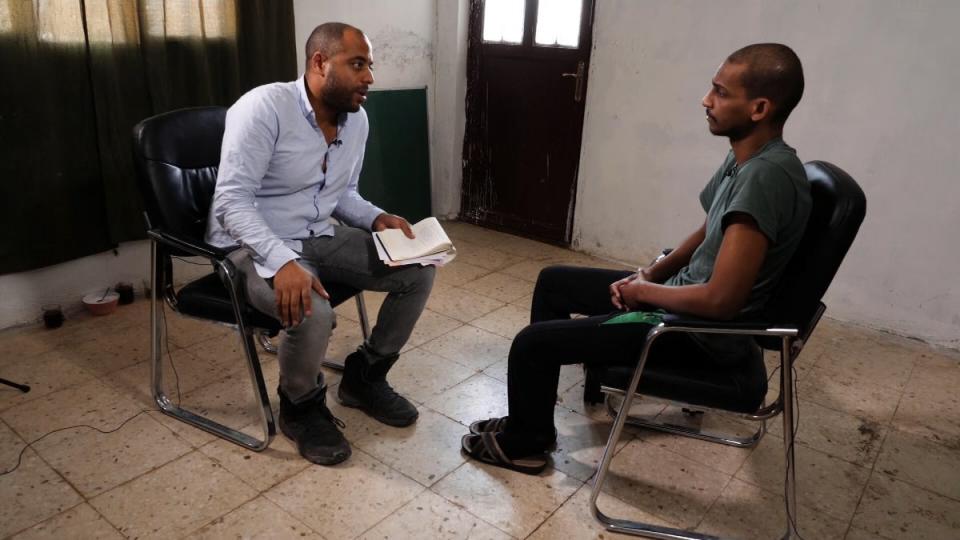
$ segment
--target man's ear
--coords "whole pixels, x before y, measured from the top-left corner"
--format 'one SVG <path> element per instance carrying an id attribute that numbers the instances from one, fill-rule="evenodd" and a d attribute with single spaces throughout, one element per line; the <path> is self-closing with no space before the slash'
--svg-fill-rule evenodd
<path id="1" fill-rule="evenodd" d="M 310 66 L 311 70 L 315 70 L 323 74 L 325 65 L 328 59 L 319 51 L 315 51 L 311 57 L 310 62 Z"/>
<path id="2" fill-rule="evenodd" d="M 767 98 L 762 97 L 752 100 L 752 105 L 751 120 L 756 123 L 758 123 L 772 115 L 773 103 Z"/>

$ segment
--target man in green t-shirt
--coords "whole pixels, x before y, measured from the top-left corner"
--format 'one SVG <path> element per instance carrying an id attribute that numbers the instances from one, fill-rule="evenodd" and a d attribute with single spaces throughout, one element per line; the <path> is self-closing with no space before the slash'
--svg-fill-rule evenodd
<path id="1" fill-rule="evenodd" d="M 510 350 L 508 368 L 509 417 L 476 421 L 462 440 L 463 451 L 478 460 L 534 475 L 547 466 L 547 452 L 556 441 L 553 413 L 561 364 L 585 362 L 634 364 L 647 328 L 656 323 L 654 310 L 682 313 L 709 319 L 727 320 L 761 310 L 801 239 L 810 212 L 811 198 L 804 169 L 794 150 L 782 140 L 783 125 L 802 96 L 804 83 L 801 61 L 788 46 L 766 43 L 746 46 L 730 55 L 717 71 L 702 102 L 711 134 L 728 137 L 732 148 L 699 197 L 707 216 L 702 225 L 666 256 L 634 273 L 592 268 L 554 267 L 543 269 L 536 284 L 531 311 L 531 324 L 516 336 Z M 758 351 L 750 339 L 693 337 L 676 334 L 654 350 L 650 362 L 690 353 L 724 366 L 742 362 Z M 572 319 L 571 314 L 587 315 Z"/>

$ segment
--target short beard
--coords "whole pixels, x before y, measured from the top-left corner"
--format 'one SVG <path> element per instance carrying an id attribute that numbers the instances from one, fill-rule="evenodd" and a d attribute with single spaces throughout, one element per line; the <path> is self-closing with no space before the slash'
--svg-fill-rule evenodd
<path id="1" fill-rule="evenodd" d="M 336 77 L 331 69 L 327 78 L 327 83 L 321 91 L 320 96 L 321 101 L 329 108 L 339 113 L 353 112 L 357 112 L 360 108 L 359 104 L 355 104 L 353 100 L 353 90 L 345 87 Z"/>

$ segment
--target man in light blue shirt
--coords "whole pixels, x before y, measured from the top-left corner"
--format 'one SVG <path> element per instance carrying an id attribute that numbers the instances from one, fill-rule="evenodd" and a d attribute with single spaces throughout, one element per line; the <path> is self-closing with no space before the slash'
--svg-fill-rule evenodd
<path id="1" fill-rule="evenodd" d="M 359 408 L 380 421 L 392 426 L 409 426 L 419 417 L 415 407 L 391 388 L 385 376 L 396 361 L 426 303 L 436 271 L 432 266 L 387 267 L 378 259 L 370 231 L 394 228 L 414 237 L 406 219 L 387 213 L 360 196 L 357 189 L 368 131 L 368 118 L 361 106 L 373 81 L 371 45 L 361 30 L 338 22 L 317 26 L 306 43 L 306 74 L 297 81 L 264 85 L 245 94 L 228 110 L 217 183 L 206 238 L 211 244 L 222 247 L 241 246 L 231 256 L 245 278 L 249 301 L 258 309 L 279 319 L 287 329 L 280 347 L 280 431 L 296 442 L 300 454 L 312 462 L 329 465 L 344 461 L 352 451 L 338 427 L 344 425 L 326 408 L 326 389 L 320 369 L 335 317 L 322 282 L 330 280 L 362 289 L 388 292 L 369 339 L 347 358 L 337 398 L 345 405 Z M 330 217 L 340 220 L 344 225 L 331 225 Z"/>

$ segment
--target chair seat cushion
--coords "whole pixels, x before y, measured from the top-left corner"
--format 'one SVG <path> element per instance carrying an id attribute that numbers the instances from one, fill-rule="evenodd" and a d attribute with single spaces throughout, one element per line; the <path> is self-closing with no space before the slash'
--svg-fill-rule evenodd
<path id="1" fill-rule="evenodd" d="M 755 413 L 762 404 L 767 391 L 766 371 L 761 352 L 757 350 L 740 365 L 733 367 L 720 365 L 707 359 L 695 358 L 649 358 L 639 384 L 638 393 L 674 401 L 737 412 Z M 587 367 L 602 385 L 626 390 L 634 371 L 634 367 L 615 365 L 595 365 Z"/>
<path id="2" fill-rule="evenodd" d="M 211 273 L 204 277 L 191 282 L 180 289 L 177 293 L 177 309 L 181 314 L 232 324 L 236 323 L 233 308 L 229 294 L 218 275 Z M 281 329 L 281 325 L 278 320 L 257 310 L 247 304 L 244 316 L 251 326 L 274 332 Z M 334 307 L 356 295 L 360 290 L 338 283 L 325 282 L 324 287 L 330 295 L 331 303 Z"/>

